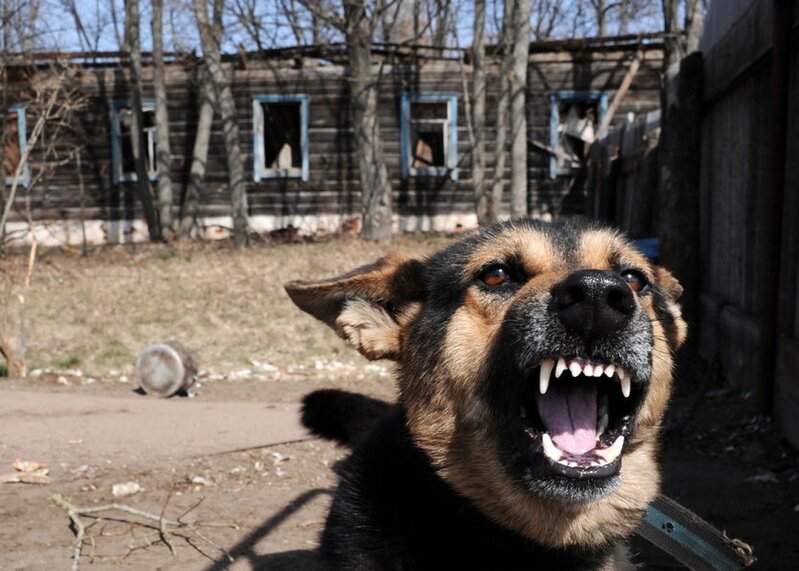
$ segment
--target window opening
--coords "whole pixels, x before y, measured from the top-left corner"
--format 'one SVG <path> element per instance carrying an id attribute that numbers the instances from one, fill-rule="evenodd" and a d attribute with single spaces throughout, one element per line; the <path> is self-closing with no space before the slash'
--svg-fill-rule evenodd
<path id="1" fill-rule="evenodd" d="M 457 180 L 457 95 L 442 93 L 404 93 L 402 97 L 401 109 L 402 165 L 402 178 L 410 176 L 448 176 L 453 180 Z"/>
<path id="2" fill-rule="evenodd" d="M 112 112 L 113 130 L 115 139 L 113 148 L 115 167 L 115 182 L 137 181 L 133 144 L 132 130 L 133 122 L 133 111 L 128 103 L 115 103 Z M 142 136 L 145 166 L 149 179 L 154 181 L 157 177 L 157 162 L 158 138 L 155 109 L 154 104 L 148 102 L 142 105 Z"/>
<path id="3" fill-rule="evenodd" d="M 14 176 L 27 147 L 26 111 L 24 105 L 16 105 L 6 110 L 3 146 L 3 169 L 5 177 L 5 184 L 8 186 L 13 184 Z M 20 172 L 19 185 L 26 186 L 30 183 L 30 171 L 29 164 L 25 164 Z"/>
<path id="4" fill-rule="evenodd" d="M 255 136 L 254 145 L 255 181 L 265 178 L 301 178 L 307 181 L 308 173 L 307 121 L 308 98 L 304 95 L 272 95 L 254 97 L 254 126 Z"/>
<path id="5" fill-rule="evenodd" d="M 598 124 L 604 114 L 606 105 L 606 96 L 602 94 L 585 93 L 585 94 L 555 95 L 551 97 L 552 111 L 552 139 L 551 144 L 554 154 L 551 160 L 551 176 L 572 174 L 584 162 L 586 153 L 595 139 Z"/>
<path id="6" fill-rule="evenodd" d="M 264 131 L 264 151 L 266 168 L 280 170 L 297 169 L 301 168 L 302 158 L 300 135 L 301 123 L 300 102 L 292 102 L 288 103 L 263 103 Z"/>

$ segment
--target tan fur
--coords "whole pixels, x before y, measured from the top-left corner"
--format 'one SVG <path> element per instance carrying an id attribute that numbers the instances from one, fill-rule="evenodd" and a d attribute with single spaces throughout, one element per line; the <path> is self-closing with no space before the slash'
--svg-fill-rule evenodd
<path id="1" fill-rule="evenodd" d="M 656 447 L 654 438 L 662 418 L 671 389 L 672 356 L 662 329 L 651 306 L 651 298 L 644 303 L 654 328 L 652 387 L 639 417 L 637 429 L 622 463 L 620 487 L 607 497 L 587 505 L 571 506 L 544 501 L 519 489 L 506 473 L 493 452 L 496 448 L 481 421 L 483 408 L 472 395 L 472 387 L 481 377 L 481 369 L 504 313 L 490 302 L 471 294 L 449 323 L 442 375 L 451 381 L 430 386 L 406 402 L 409 406 L 409 426 L 414 436 L 454 488 L 477 503 L 481 511 L 500 523 L 542 544 L 558 547 L 573 545 L 600 545 L 630 536 L 648 504 L 659 491 L 659 475 L 655 459 Z M 535 291 L 546 292 L 567 273 L 558 259 L 546 259 L 553 251 L 545 237 L 531 233 L 529 242 L 519 232 L 501 242 L 500 250 L 506 256 L 520 253 L 527 266 L 551 271 L 529 281 L 518 295 L 529 295 Z M 579 258 L 585 268 L 608 269 L 615 262 L 645 269 L 650 277 L 655 278 L 648 262 L 614 233 L 599 231 L 587 233 L 581 243 Z M 497 255 L 497 251 L 486 245 L 485 251 L 478 250 L 468 267 L 476 272 Z M 426 404 L 431 402 L 438 403 L 432 411 Z"/>
<path id="2" fill-rule="evenodd" d="M 400 377 L 400 400 L 406 410 L 408 426 L 417 445 L 425 451 L 443 478 L 493 520 L 539 543 L 553 547 L 574 546 L 599 546 L 631 536 L 647 504 L 656 497 L 660 484 L 656 458 L 656 437 L 671 390 L 673 357 L 663 329 L 653 309 L 651 296 L 640 300 L 652 323 L 654 339 L 651 385 L 621 465 L 621 483 L 616 490 L 596 502 L 572 504 L 544 500 L 525 491 L 510 478 L 495 453 L 497 446 L 486 427 L 487 406 L 477 396 L 476 388 L 484 376 L 487 357 L 494 346 L 509 303 L 471 287 L 447 325 L 443 355 L 423 379 L 412 375 Z M 408 352 L 409 327 L 422 307 L 411 294 L 402 299 L 403 281 L 396 274 L 413 270 L 413 262 L 403 255 L 382 259 L 377 269 L 342 280 L 312 284 L 296 283 L 289 291 L 300 306 L 326 321 L 327 309 L 305 294 L 322 296 L 330 306 L 349 295 L 334 325 L 340 333 L 368 358 L 414 359 Z M 652 283 L 656 283 L 675 299 L 682 289 L 667 271 L 656 268 L 616 233 L 602 229 L 583 233 L 576 256 L 578 268 L 566 266 L 545 234 L 530 228 L 514 227 L 476 247 L 461 278 L 468 281 L 485 267 L 511 257 L 517 258 L 533 277 L 518 290 L 516 296 L 548 296 L 552 287 L 571 271 L 583 268 L 604 270 L 628 266 L 642 269 Z M 676 303 L 669 301 L 667 307 L 675 319 L 679 346 L 685 338 L 685 326 Z M 402 311 L 391 316 L 382 305 L 384 301 L 397 300 L 400 295 Z"/>
<path id="3" fill-rule="evenodd" d="M 500 236 L 477 248 L 464 268 L 464 274 L 467 278 L 474 275 L 482 269 L 491 264 L 517 254 L 521 254 L 521 263 L 530 274 L 534 275 L 544 273 L 552 270 L 552 264 L 557 262 L 557 257 L 549 240 L 545 234 L 527 228 L 523 229 L 508 230 Z"/>
<path id="4" fill-rule="evenodd" d="M 336 322 L 337 326 L 341 331 L 341 336 L 348 340 L 351 344 L 369 360 L 376 360 L 386 358 L 396 358 L 400 351 L 400 327 L 382 307 L 362 300 L 352 300 L 347 303 Z"/>

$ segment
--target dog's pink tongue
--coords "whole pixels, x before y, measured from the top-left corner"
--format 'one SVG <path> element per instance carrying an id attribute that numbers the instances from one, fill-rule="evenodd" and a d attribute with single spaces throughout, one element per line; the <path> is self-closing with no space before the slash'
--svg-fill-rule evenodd
<path id="1" fill-rule="evenodd" d="M 596 444 L 597 400 L 597 383 L 586 380 L 586 381 L 569 381 L 551 383 L 545 395 L 536 395 L 539 414 L 553 442 L 560 450 L 577 455 L 587 452 L 595 448 Z"/>

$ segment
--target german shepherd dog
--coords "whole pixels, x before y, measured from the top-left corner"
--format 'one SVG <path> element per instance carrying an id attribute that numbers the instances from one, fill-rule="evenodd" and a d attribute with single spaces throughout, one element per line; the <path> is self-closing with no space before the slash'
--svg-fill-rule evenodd
<path id="1" fill-rule="evenodd" d="M 471 234 L 425 260 L 395 255 L 336 278 L 316 282 L 292 281 L 285 288 L 297 306 L 329 325 L 368 358 L 395 361 L 399 393 L 396 406 L 337 391 L 319 391 L 306 397 L 302 422 L 316 434 L 355 446 L 352 453 L 339 467 L 340 483 L 321 537 L 321 556 L 330 569 L 442 570 L 447 569 L 610 569 L 627 567 L 625 540 L 631 536 L 659 489 L 658 433 L 672 385 L 673 352 L 683 343 L 687 331 L 677 301 L 683 289 L 668 271 L 651 263 L 619 233 L 598 224 L 568 222 L 553 224 L 517 219 Z"/>

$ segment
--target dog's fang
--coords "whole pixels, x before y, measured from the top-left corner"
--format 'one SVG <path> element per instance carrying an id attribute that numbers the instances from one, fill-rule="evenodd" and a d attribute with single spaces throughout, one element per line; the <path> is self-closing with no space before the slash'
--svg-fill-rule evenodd
<path id="1" fill-rule="evenodd" d="M 551 373 L 555 365 L 555 360 L 547 359 L 542 361 L 540 367 L 540 376 L 539 387 L 541 395 L 546 394 L 548 387 Z"/>
<path id="2" fill-rule="evenodd" d="M 563 455 L 562 451 L 557 448 L 554 444 L 549 434 L 545 432 L 542 436 L 542 440 L 543 450 L 546 456 L 552 460 L 556 462 L 560 460 Z"/>
<path id="3" fill-rule="evenodd" d="M 624 436 L 619 436 L 615 441 L 609 448 L 603 449 L 599 449 L 595 450 L 595 454 L 599 456 L 604 460 L 609 463 L 614 461 L 621 453 L 624 443 Z"/>
<path id="4" fill-rule="evenodd" d="M 625 376 L 620 376 L 620 380 L 622 393 L 625 398 L 629 397 L 631 393 L 631 381 L 629 375 L 623 375 Z"/>
<path id="5" fill-rule="evenodd" d="M 613 375 L 615 371 L 615 365 L 611 364 L 605 368 L 605 373 L 607 377 L 612 378 Z"/>
<path id="6" fill-rule="evenodd" d="M 567 368 L 564 357 L 560 357 L 557 362 L 555 373 L 555 378 L 559 378 L 562 374 Z"/>

